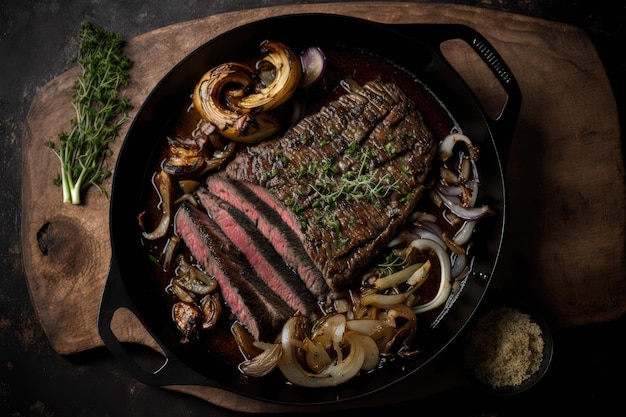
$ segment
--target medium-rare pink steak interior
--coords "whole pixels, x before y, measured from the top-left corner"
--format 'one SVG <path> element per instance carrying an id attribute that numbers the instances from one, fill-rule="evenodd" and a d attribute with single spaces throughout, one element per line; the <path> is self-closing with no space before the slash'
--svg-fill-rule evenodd
<path id="1" fill-rule="evenodd" d="M 227 202 L 212 194 L 205 187 L 199 187 L 195 194 L 198 199 L 209 215 L 217 224 L 228 238 L 241 252 L 249 262 L 255 274 L 274 292 L 282 298 L 289 306 L 293 310 L 307 317 L 315 318 L 316 306 L 315 300 L 304 284 L 295 273 L 293 269 L 289 268 L 255 224 L 239 210 Z"/>
<path id="2" fill-rule="evenodd" d="M 190 204 L 183 203 L 176 213 L 175 224 L 178 231 L 184 238 L 187 245 L 206 271 L 218 281 L 220 286 L 222 295 L 240 321 L 244 323 L 250 333 L 258 340 L 271 338 L 283 324 L 294 312 L 280 296 L 271 289 L 258 277 L 253 268 L 239 249 L 224 233 L 218 224 L 203 211 Z"/>
<path id="3" fill-rule="evenodd" d="M 261 188 L 250 183 L 232 180 L 221 174 L 208 176 L 206 183 L 207 189 L 214 195 L 237 210 L 254 225 L 266 240 L 267 244 L 258 249 L 266 252 L 271 246 L 289 269 L 295 272 L 311 294 L 319 301 L 324 301 L 330 291 L 320 271 L 311 260 L 304 247 L 298 235 L 283 218 L 291 219 L 283 206 L 266 193 Z"/>
<path id="4" fill-rule="evenodd" d="M 342 291 L 352 283 L 357 273 L 367 266 L 406 221 L 419 199 L 437 146 L 434 136 L 427 127 L 419 110 L 397 85 L 376 80 L 360 86 L 352 86 L 351 92 L 326 105 L 318 112 L 303 119 L 283 135 L 248 148 L 236 155 L 223 171 L 229 178 L 244 183 L 260 198 L 269 203 L 280 213 L 284 223 L 299 239 L 309 257 L 321 272 L 328 286 L 335 291 Z"/>

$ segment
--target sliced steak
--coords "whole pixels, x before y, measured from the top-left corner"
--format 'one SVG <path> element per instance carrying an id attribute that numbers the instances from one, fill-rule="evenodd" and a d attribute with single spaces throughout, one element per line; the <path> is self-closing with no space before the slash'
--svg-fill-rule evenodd
<path id="1" fill-rule="evenodd" d="M 203 211 L 187 203 L 183 203 L 176 213 L 175 218 L 176 233 L 182 238 L 196 260 L 200 263 L 207 273 L 215 277 L 219 284 L 223 298 L 238 319 L 248 330 L 256 340 L 273 340 L 289 317 L 294 314 L 294 310 L 262 281 L 258 278 L 246 259 L 236 246 L 227 238 L 216 223 Z"/>
<path id="2" fill-rule="evenodd" d="M 323 275 L 330 288 L 339 292 L 354 281 L 356 274 L 372 260 L 405 222 L 420 198 L 436 147 L 436 141 L 415 104 L 394 84 L 372 81 L 330 103 L 318 112 L 305 118 L 281 137 L 269 140 L 240 152 L 224 170 L 230 178 L 255 184 L 263 188 L 264 198 L 287 209 L 290 223 L 301 228 L 299 236 L 308 254 Z"/>
<path id="3" fill-rule="evenodd" d="M 212 194 L 204 187 L 199 187 L 195 192 L 197 199 L 211 217 L 229 239 L 245 257 L 256 274 L 262 280 L 292 308 L 307 317 L 315 318 L 316 314 L 316 301 L 295 272 L 286 265 L 270 243 L 251 220 L 243 213 L 227 202 Z"/>
<path id="4" fill-rule="evenodd" d="M 319 301 L 324 301 L 329 293 L 329 289 L 320 271 L 315 265 L 305 250 L 300 237 L 301 232 L 299 226 L 292 228 L 283 219 L 292 219 L 288 213 L 282 216 L 280 210 L 285 210 L 283 206 L 276 205 L 273 200 L 264 201 L 254 191 L 254 185 L 232 180 L 225 176 L 217 174 L 207 177 L 206 186 L 210 192 L 235 207 L 247 216 L 250 221 L 254 224 L 267 240 L 276 252 L 291 269 L 296 272 L 307 288 Z"/>

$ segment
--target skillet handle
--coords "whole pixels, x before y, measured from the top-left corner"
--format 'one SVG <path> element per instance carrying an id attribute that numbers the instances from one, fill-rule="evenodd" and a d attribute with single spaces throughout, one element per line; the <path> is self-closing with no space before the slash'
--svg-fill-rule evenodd
<path id="1" fill-rule="evenodd" d="M 487 123 L 492 132 L 494 138 L 499 138 L 495 144 L 501 156 L 501 163 L 504 165 L 508 156 L 515 128 L 521 107 L 522 97 L 518 83 L 509 67 L 488 40 L 475 30 L 467 26 L 459 24 L 392 24 L 392 28 L 404 35 L 415 39 L 419 39 L 431 47 L 437 54 L 457 75 L 465 84 L 470 92 L 471 89 L 451 64 L 443 55 L 440 48 L 441 44 L 449 40 L 460 39 L 470 46 L 486 65 L 496 78 L 506 94 L 506 100 L 500 113 L 496 119 L 492 119 L 483 111 Z M 477 99 L 478 105 L 482 107 Z"/>
<path id="2" fill-rule="evenodd" d="M 160 347 L 165 357 L 162 365 L 156 371 L 149 371 L 139 364 L 124 344 L 117 338 L 111 327 L 114 314 L 120 309 L 125 308 L 135 315 L 154 340 L 158 340 L 148 329 L 133 305 L 121 277 L 119 267 L 114 255 L 113 255 L 107 280 L 101 299 L 97 324 L 100 336 L 111 353 L 131 373 L 134 378 L 143 383 L 154 386 L 183 385 L 199 385 L 211 387 L 217 387 L 215 383 L 199 374 L 182 362 L 164 346 L 159 342 Z"/>

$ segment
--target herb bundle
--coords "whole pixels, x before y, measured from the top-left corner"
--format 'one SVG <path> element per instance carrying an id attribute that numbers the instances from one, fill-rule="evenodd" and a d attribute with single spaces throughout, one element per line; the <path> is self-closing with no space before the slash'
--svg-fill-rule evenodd
<path id="1" fill-rule="evenodd" d="M 128 111 L 132 108 L 129 99 L 119 99 L 119 91 L 121 87 L 128 84 L 131 61 L 121 52 L 125 42 L 120 35 L 95 26 L 85 21 L 80 28 L 80 46 L 78 54 L 74 59 L 83 70 L 73 87 L 72 100 L 77 116 L 71 120 L 71 131 L 59 134 L 59 145 L 51 141 L 45 142 L 57 155 L 61 163 L 61 172 L 54 182 L 63 188 L 63 202 L 77 205 L 82 203 L 82 192 L 92 185 L 97 187 L 102 193 L 107 193 L 100 184 L 112 174 L 105 165 L 106 158 L 112 154 L 108 144 L 114 141 L 122 124 L 128 119 Z"/>

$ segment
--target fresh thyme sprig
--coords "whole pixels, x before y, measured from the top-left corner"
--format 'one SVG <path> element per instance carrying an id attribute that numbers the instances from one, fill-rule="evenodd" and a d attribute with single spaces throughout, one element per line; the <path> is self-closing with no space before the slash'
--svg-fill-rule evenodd
<path id="1" fill-rule="evenodd" d="M 314 193 L 313 202 L 313 207 L 334 207 L 339 200 L 355 201 L 360 200 L 366 201 L 372 204 L 378 203 L 380 199 L 384 198 L 393 190 L 398 190 L 398 181 L 392 181 L 393 178 L 389 173 L 377 179 L 371 173 L 367 171 L 368 155 L 364 154 L 361 160 L 361 164 L 358 171 L 350 171 L 343 174 L 338 179 L 324 175 L 318 178 L 314 183 L 310 185 Z"/>
<path id="2" fill-rule="evenodd" d="M 388 275 L 396 272 L 402 269 L 407 265 L 407 261 L 406 257 L 400 254 L 395 251 L 391 251 L 386 254 L 384 259 L 376 265 L 378 272 L 379 276 Z"/>
<path id="3" fill-rule="evenodd" d="M 81 204 L 83 191 L 93 184 L 102 192 L 107 194 L 100 184 L 112 174 L 105 165 L 105 159 L 111 155 L 109 144 L 114 141 L 122 124 L 128 119 L 128 111 L 132 108 L 129 99 L 119 99 L 119 88 L 128 84 L 129 76 L 130 60 L 122 54 L 122 49 L 125 43 L 120 35 L 95 26 L 85 21 L 80 28 L 81 43 L 78 54 L 74 59 L 83 70 L 73 88 L 72 100 L 77 116 L 71 120 L 71 131 L 59 134 L 59 147 L 52 140 L 44 143 L 57 154 L 61 163 L 61 173 L 55 180 L 55 184 L 61 184 L 63 192 L 63 203 Z"/>

